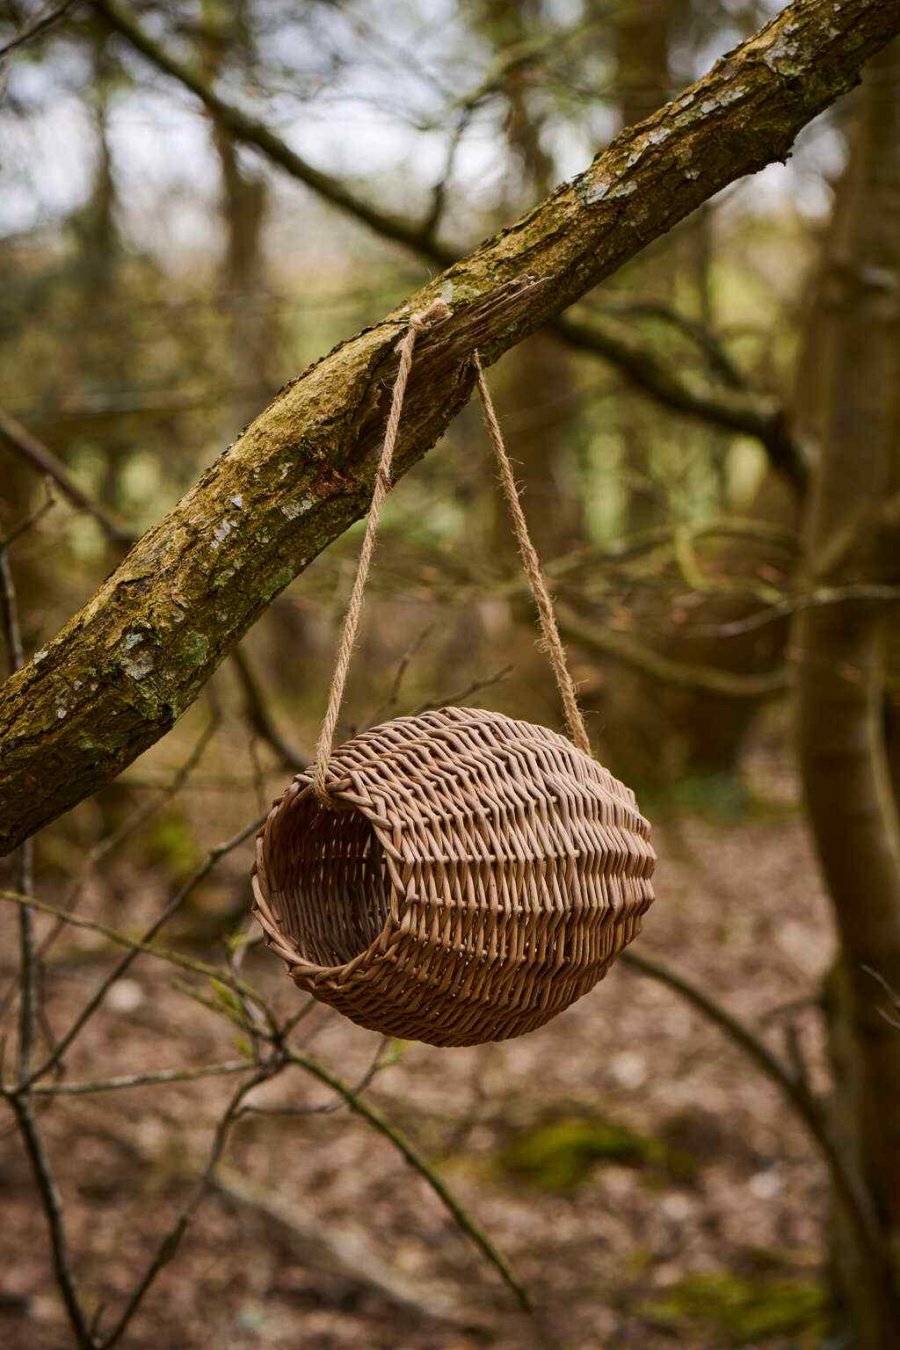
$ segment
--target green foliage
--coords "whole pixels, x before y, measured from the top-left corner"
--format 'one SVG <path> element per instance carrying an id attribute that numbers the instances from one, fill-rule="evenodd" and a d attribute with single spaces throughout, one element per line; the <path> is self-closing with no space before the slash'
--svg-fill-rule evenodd
<path id="1" fill-rule="evenodd" d="M 243 1025 L 244 1019 L 244 1012 L 240 999 L 234 991 L 218 979 L 210 978 L 210 984 L 214 991 L 216 1000 L 220 1005 L 225 1015 L 236 1019 Z"/>
<path id="2" fill-rule="evenodd" d="M 393 1066 L 402 1061 L 410 1042 L 396 1037 L 389 1038 L 379 1059 L 380 1067 L 385 1068 Z"/>
<path id="3" fill-rule="evenodd" d="M 681 1181 L 693 1176 L 696 1170 L 696 1160 L 686 1151 L 673 1148 L 657 1138 L 641 1134 L 620 1123 L 595 1115 L 582 1114 L 547 1120 L 517 1133 L 497 1154 L 497 1165 L 502 1173 L 541 1190 L 561 1194 L 572 1194 L 586 1181 L 597 1167 L 609 1163 L 656 1170 Z"/>
<path id="4" fill-rule="evenodd" d="M 693 1274 L 672 1287 L 663 1298 L 644 1304 L 640 1311 L 646 1319 L 679 1332 L 692 1324 L 703 1324 L 718 1332 L 728 1345 L 739 1346 L 758 1343 L 763 1338 L 786 1335 L 798 1337 L 797 1345 L 818 1345 L 825 1328 L 827 1301 L 823 1287 L 816 1282 L 800 1279 L 745 1277 L 730 1273 Z"/>

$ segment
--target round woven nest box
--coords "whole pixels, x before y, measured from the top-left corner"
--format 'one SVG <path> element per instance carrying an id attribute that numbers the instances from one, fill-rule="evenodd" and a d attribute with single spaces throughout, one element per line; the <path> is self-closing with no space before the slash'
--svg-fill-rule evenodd
<path id="1" fill-rule="evenodd" d="M 329 808 L 315 795 L 309 774 L 299 774 L 273 808 L 257 841 L 253 910 L 296 984 L 365 1027 L 396 1037 L 445 1046 L 461 1046 L 514 1037 L 538 1028 L 592 988 L 638 931 L 653 894 L 650 880 L 655 862 L 647 821 L 638 813 L 634 793 L 563 737 L 545 728 L 479 709 L 453 707 L 387 722 L 353 738 L 333 752 L 329 764 Z"/>

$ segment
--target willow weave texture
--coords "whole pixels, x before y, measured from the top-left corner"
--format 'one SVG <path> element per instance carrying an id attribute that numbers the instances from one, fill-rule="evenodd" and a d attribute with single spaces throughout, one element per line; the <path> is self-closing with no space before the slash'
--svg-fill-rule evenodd
<path id="1" fill-rule="evenodd" d="M 641 918 L 653 899 L 651 878 L 655 862 L 648 823 L 639 813 L 633 793 L 587 755 L 551 730 L 485 710 L 453 707 L 388 722 L 355 737 L 330 754 L 326 805 L 312 788 L 312 772 L 298 775 L 272 810 L 257 842 L 253 908 L 273 949 L 283 958 L 295 983 L 361 1025 L 393 1036 L 447 1047 L 506 1039 L 536 1029 L 591 989 L 641 928 Z"/>

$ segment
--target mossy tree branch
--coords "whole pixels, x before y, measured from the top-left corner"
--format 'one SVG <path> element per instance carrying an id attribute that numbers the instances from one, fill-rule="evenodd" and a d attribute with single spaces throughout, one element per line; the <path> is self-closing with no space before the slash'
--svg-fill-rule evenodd
<path id="1" fill-rule="evenodd" d="M 411 313 L 442 297 L 453 311 L 419 340 L 395 464 L 398 477 L 428 451 L 469 397 L 473 376 L 470 353 L 477 347 L 486 365 L 551 319 L 726 185 L 787 155 L 799 129 L 857 81 L 862 64 L 900 30 L 900 5 L 879 0 L 796 0 L 760 32 L 718 62 L 706 76 L 645 122 L 622 133 L 588 168 L 509 228 L 448 270 L 379 323 L 348 340 L 286 387 L 171 511 L 136 543 L 118 569 L 50 645 L 0 689 L 0 731 L 4 775 L 0 851 L 6 851 L 107 782 L 168 731 L 226 655 L 278 593 L 365 510 L 370 494 L 372 459 L 383 429 L 386 387 L 396 370 L 395 347 Z"/>

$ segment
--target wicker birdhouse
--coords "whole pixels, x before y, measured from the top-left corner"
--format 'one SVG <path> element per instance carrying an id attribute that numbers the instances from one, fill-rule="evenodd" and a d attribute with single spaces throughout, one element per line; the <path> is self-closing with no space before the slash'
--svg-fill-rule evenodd
<path id="1" fill-rule="evenodd" d="M 370 1030 L 442 1046 L 462 1046 L 514 1037 L 539 1027 L 591 989 L 641 928 L 641 918 L 653 899 L 651 879 L 655 861 L 647 823 L 637 809 L 634 795 L 591 758 L 555 732 L 489 711 L 452 707 L 375 726 L 333 751 L 328 765 L 328 804 L 313 788 L 311 775 L 299 774 L 276 805 L 258 839 L 254 889 L 256 915 L 296 984 Z"/>

